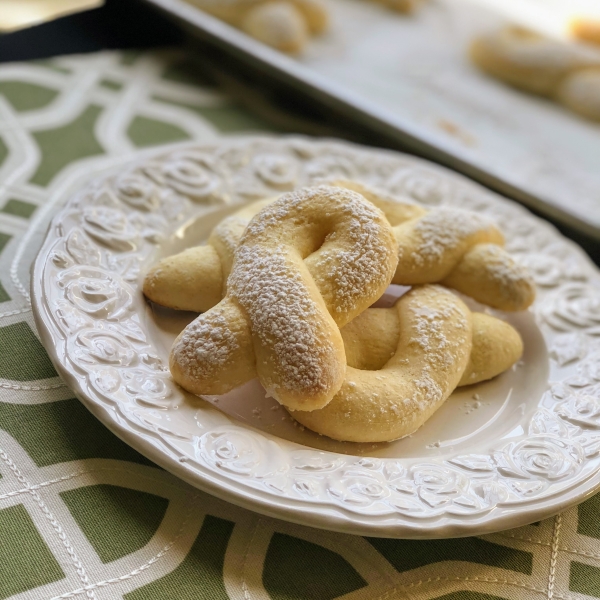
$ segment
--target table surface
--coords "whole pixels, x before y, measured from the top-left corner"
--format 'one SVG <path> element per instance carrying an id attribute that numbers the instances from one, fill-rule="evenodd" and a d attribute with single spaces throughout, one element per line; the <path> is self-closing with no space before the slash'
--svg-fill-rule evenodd
<path id="1" fill-rule="evenodd" d="M 277 130 L 272 123 L 255 116 L 217 88 L 205 72 L 179 51 L 107 52 L 0 65 L 0 599 L 82 598 L 144 600 L 160 599 L 303 600 L 379 600 L 409 597 L 414 598 L 472 600 L 539 598 L 566 600 L 600 596 L 600 495 L 548 521 L 484 537 L 436 541 L 377 540 L 319 531 L 259 516 L 200 493 L 154 465 L 121 442 L 92 417 L 57 376 L 35 332 L 29 297 L 29 269 L 42 240 L 50 217 L 59 209 L 66 189 L 85 173 L 91 163 L 109 155 L 127 158 L 140 148 L 182 140 L 208 141 L 226 133 Z"/>

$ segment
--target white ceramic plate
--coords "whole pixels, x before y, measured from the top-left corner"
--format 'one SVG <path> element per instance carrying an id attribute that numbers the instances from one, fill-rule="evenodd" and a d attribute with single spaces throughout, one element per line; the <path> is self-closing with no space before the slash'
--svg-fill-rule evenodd
<path id="1" fill-rule="evenodd" d="M 472 535 L 517 526 L 544 518 L 586 498 L 600 486 L 600 274 L 579 249 L 525 210 L 444 169 L 411 157 L 329 141 L 318 142 L 302 138 L 248 138 L 228 140 L 205 146 L 185 146 L 115 171 L 78 193 L 54 220 L 33 269 L 32 290 L 36 320 L 44 343 L 57 368 L 82 401 L 106 426 L 142 453 L 195 486 L 224 499 L 266 514 L 308 525 L 359 534 L 421 538 Z M 336 176 L 351 178 L 411 197 L 427 206 L 458 204 L 493 216 L 505 231 L 508 249 L 531 267 L 539 287 L 539 297 L 531 311 L 505 317 L 519 329 L 526 345 L 522 363 L 493 381 L 458 390 L 416 435 L 393 443 L 363 445 L 333 442 L 295 425 L 255 382 L 220 398 L 200 399 L 183 393 L 171 380 L 166 364 L 171 341 L 193 315 L 154 308 L 146 303 L 139 287 L 146 269 L 155 260 L 202 241 L 217 222 L 245 202 Z"/>

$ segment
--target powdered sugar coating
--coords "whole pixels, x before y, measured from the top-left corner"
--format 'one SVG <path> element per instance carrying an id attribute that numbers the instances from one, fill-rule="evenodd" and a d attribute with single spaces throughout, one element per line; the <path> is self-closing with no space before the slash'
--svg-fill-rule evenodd
<path id="1" fill-rule="evenodd" d="M 260 212 L 260 218 L 253 219 L 247 229 L 242 241 L 247 243 L 249 239 L 263 234 L 267 228 L 277 228 L 285 221 L 295 222 L 299 226 L 305 226 L 303 208 L 306 202 L 318 198 L 323 207 L 330 207 L 323 211 L 323 222 L 327 224 L 328 231 L 323 243 L 306 257 L 306 263 L 329 310 L 337 324 L 341 326 L 359 313 L 365 306 L 365 296 L 376 300 L 381 291 L 381 281 L 391 281 L 390 268 L 395 261 L 396 247 L 391 230 L 382 212 L 354 191 L 323 185 L 286 194 L 281 200 L 269 205 Z M 342 226 L 334 225 L 334 217 L 344 220 Z"/>
<path id="2" fill-rule="evenodd" d="M 233 351 L 239 347 L 235 334 L 231 329 L 229 320 L 220 306 L 216 306 L 210 320 L 202 315 L 187 326 L 180 337 L 176 341 L 171 352 L 177 357 L 177 362 L 188 371 L 193 378 L 198 379 L 208 377 L 217 369 L 224 366 L 231 358 Z"/>
<path id="3" fill-rule="evenodd" d="M 428 213 L 416 221 L 413 231 L 418 241 L 412 252 L 411 258 L 414 263 L 425 268 L 442 261 L 452 252 L 459 248 L 467 240 L 483 231 L 493 229 L 494 225 L 489 219 L 474 212 L 453 208 L 441 207 Z"/>
<path id="4" fill-rule="evenodd" d="M 491 220 L 475 212 L 449 207 L 441 207 L 393 228 L 399 243 L 399 260 L 393 283 L 401 285 L 411 285 L 438 282 L 456 289 L 480 302 L 502 310 L 523 310 L 529 307 L 535 298 L 535 285 L 526 267 L 516 262 L 504 249 L 504 237 Z"/>
<path id="5" fill-rule="evenodd" d="M 456 333 L 468 330 L 469 324 L 464 311 L 459 310 L 455 299 L 449 291 L 439 286 L 433 286 L 438 294 L 448 295 L 448 301 L 445 305 L 434 308 L 423 306 L 413 306 L 410 310 L 413 315 L 413 333 L 407 347 L 416 346 L 427 358 L 423 365 L 420 376 L 414 383 L 417 390 L 415 396 L 404 400 L 405 409 L 417 412 L 428 410 L 439 403 L 444 399 L 445 391 L 439 384 L 440 373 L 447 373 L 451 368 L 453 364 L 461 362 L 461 355 L 465 357 L 470 347 L 459 341 Z M 450 328 L 453 333 L 447 333 Z"/>
<path id="6" fill-rule="evenodd" d="M 269 346 L 276 361 L 268 361 L 266 365 L 258 365 L 259 374 L 263 373 L 262 382 L 267 391 L 277 398 L 277 388 L 281 386 L 306 394 L 324 392 L 331 383 L 333 373 L 327 373 L 327 364 L 323 359 L 323 355 L 335 352 L 332 343 L 321 327 L 322 323 L 314 302 L 307 291 L 300 273 L 290 269 L 290 257 L 283 247 L 274 250 L 241 245 L 236 255 L 236 264 L 228 283 L 231 295 L 246 309 L 256 341 L 263 346 Z M 267 375 L 273 369 L 275 377 Z"/>
<path id="7" fill-rule="evenodd" d="M 381 227 L 373 221 L 372 212 L 367 205 L 352 206 L 352 219 L 345 234 L 350 242 L 343 251 L 334 252 L 330 247 L 322 248 L 310 261 L 315 280 L 321 292 L 331 304 L 336 305 L 334 319 L 339 323 L 348 321 L 348 315 L 355 316 L 363 305 L 365 294 L 373 295 L 373 290 L 379 288 L 381 281 L 391 279 L 389 266 L 397 252 L 391 252 L 391 243 L 380 243 Z M 333 233 L 328 241 L 335 241 L 336 237 Z"/>
<path id="8" fill-rule="evenodd" d="M 469 325 L 465 310 L 458 309 L 457 298 L 449 291 L 439 286 L 427 286 L 439 295 L 447 297 L 447 303 L 440 305 L 439 296 L 436 308 L 425 305 L 410 306 L 411 322 L 410 329 L 411 335 L 406 346 L 410 353 L 424 358 L 420 362 L 420 369 L 413 379 L 413 394 L 406 396 L 392 397 L 383 402 L 376 392 L 371 398 L 371 413 L 369 421 L 376 421 L 386 412 L 390 411 L 400 420 L 411 420 L 424 412 L 430 411 L 444 400 L 450 391 L 439 381 L 447 378 L 455 364 L 461 364 L 470 348 L 457 333 L 468 331 Z M 384 367 L 379 373 L 382 380 L 392 381 L 398 378 L 398 373 Z M 396 365 L 410 365 L 409 359 L 397 356 L 391 362 Z"/>
<path id="9" fill-rule="evenodd" d="M 520 298 L 527 293 L 527 290 L 535 288 L 535 284 L 528 270 L 499 246 L 491 244 L 480 245 L 477 249 L 478 258 L 485 264 L 489 278 L 495 282 L 497 291 L 502 297 L 503 303 L 510 304 L 517 304 L 521 302 Z"/>

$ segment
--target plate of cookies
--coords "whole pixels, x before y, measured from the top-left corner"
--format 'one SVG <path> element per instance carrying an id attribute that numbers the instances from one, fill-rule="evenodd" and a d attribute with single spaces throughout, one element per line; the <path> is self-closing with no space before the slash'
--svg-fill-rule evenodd
<path id="1" fill-rule="evenodd" d="M 414 157 L 325 139 L 246 137 L 171 148 L 108 172 L 74 195 L 55 218 L 33 268 L 32 295 L 36 324 L 57 370 L 91 412 L 132 447 L 191 484 L 218 497 L 271 516 L 336 531 L 387 537 L 426 538 L 476 535 L 535 522 L 590 496 L 600 485 L 600 273 L 583 252 L 554 229 L 519 206 L 450 171 Z"/>

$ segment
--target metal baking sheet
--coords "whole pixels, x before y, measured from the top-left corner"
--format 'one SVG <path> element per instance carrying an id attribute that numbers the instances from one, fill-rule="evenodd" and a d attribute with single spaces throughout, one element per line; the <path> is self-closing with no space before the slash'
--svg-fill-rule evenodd
<path id="1" fill-rule="evenodd" d="M 600 240 L 600 125 L 585 120 L 549 101 L 531 96 L 510 88 L 483 75 L 470 64 L 466 52 L 469 42 L 475 35 L 502 25 L 504 18 L 488 7 L 461 0 L 432 0 L 411 17 L 398 16 L 373 3 L 362 0 L 328 0 L 332 25 L 327 35 L 313 41 L 302 56 L 294 58 L 276 52 L 181 0 L 147 0 L 247 62 L 268 71 L 287 84 L 300 89 L 374 131 L 393 137 L 402 145 L 465 174 L 595 238 Z"/>

